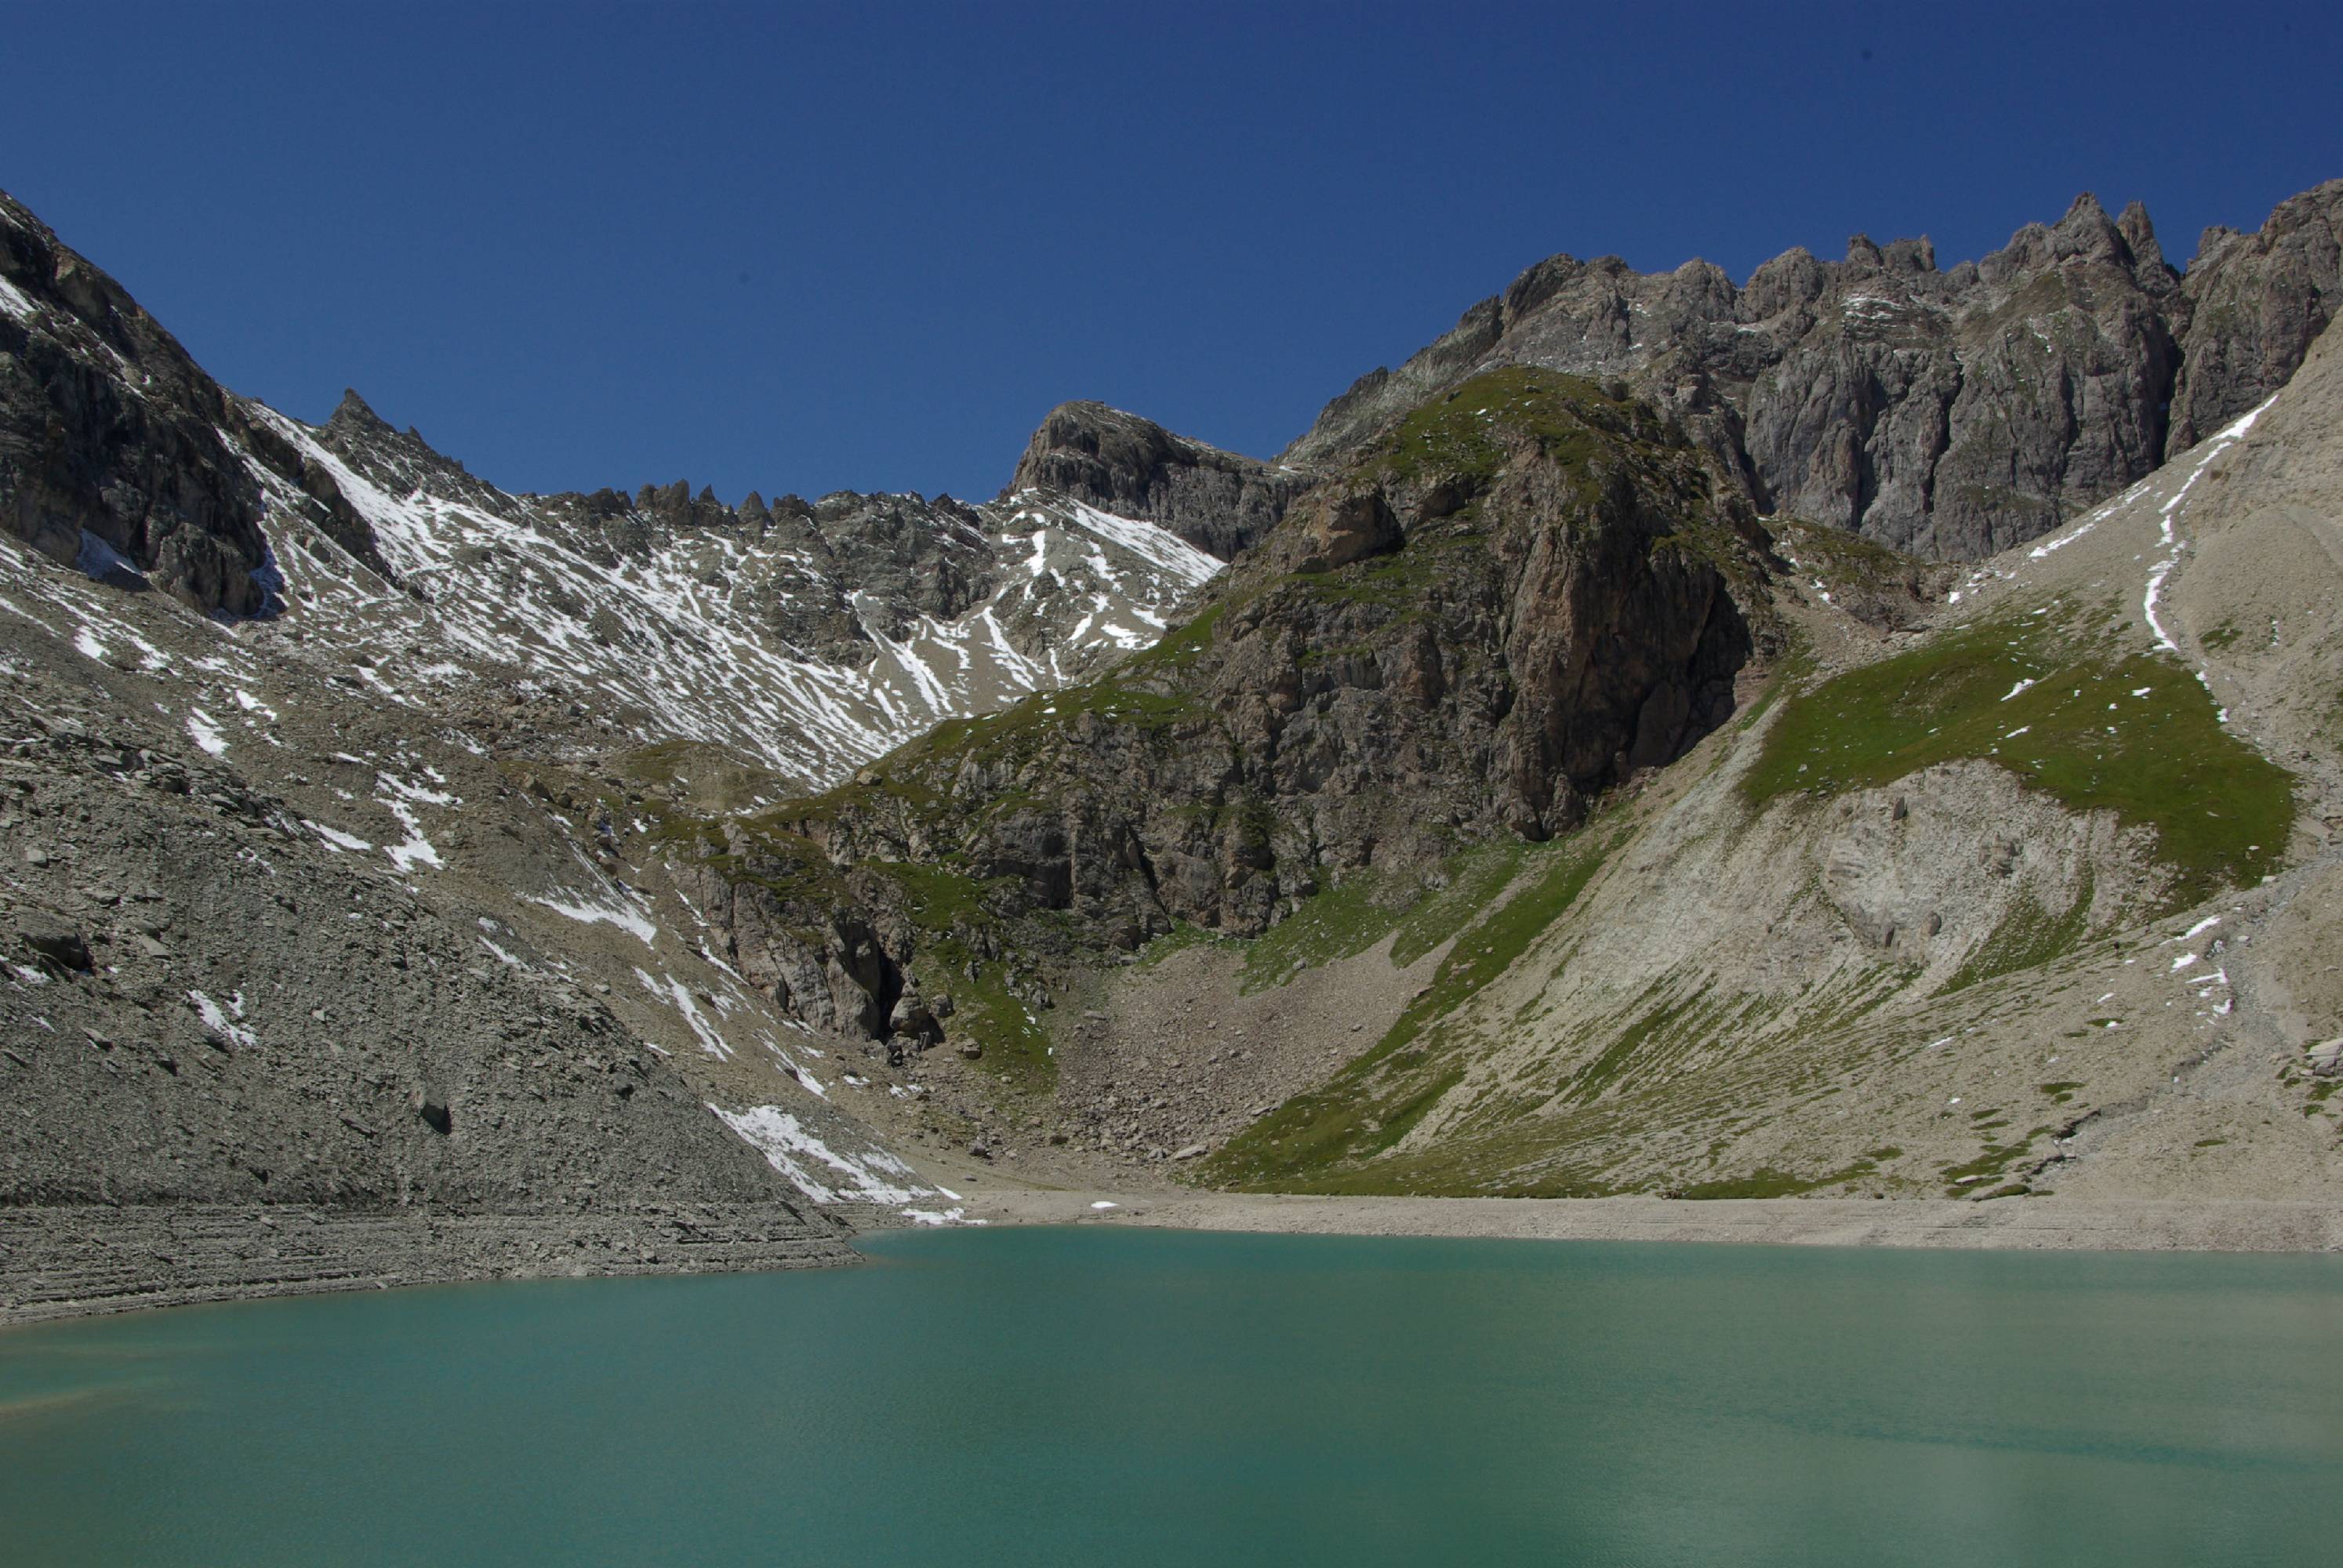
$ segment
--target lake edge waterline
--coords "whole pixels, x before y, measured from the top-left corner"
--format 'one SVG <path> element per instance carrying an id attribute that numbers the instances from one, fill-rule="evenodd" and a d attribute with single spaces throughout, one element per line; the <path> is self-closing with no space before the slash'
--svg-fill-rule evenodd
<path id="1" fill-rule="evenodd" d="M 855 1265 L 851 1227 L 836 1216 L 772 1205 L 696 1205 L 590 1211 L 511 1213 L 423 1210 L 368 1213 L 312 1205 L 170 1205 L 0 1207 L 0 1332 L 17 1325 L 185 1305 L 493 1280 L 761 1271 Z"/>
<path id="2" fill-rule="evenodd" d="M 1209 1192 L 1132 1193 L 1003 1189 L 971 1192 L 966 1205 L 970 1217 L 994 1224 L 1101 1224 L 1232 1232 L 1653 1242 L 2083 1251 L 2343 1252 L 2343 1204 L 2260 1200 L 2078 1200 L 2045 1196 L 1995 1200 L 1788 1198 L 1689 1200 L 1636 1196 L 1577 1199 L 1442 1198 Z"/>
<path id="3" fill-rule="evenodd" d="M 486 1280 L 754 1271 L 857 1264 L 854 1239 L 898 1226 L 787 1223 L 779 1210 L 518 1215 L 412 1213 L 380 1216 L 283 1207 L 190 1206 L 0 1209 L 0 1327 L 179 1305 Z M 1363 1198 L 1173 1191 L 1139 1192 L 1003 1188 L 970 1193 L 970 1216 L 996 1226 L 1090 1224 L 1230 1232 L 1946 1249 L 2323 1253 L 2343 1251 L 2343 1205 L 2265 1201 L 2005 1199 L 1993 1201 L 1794 1198 L 1735 1200 Z M 123 1280 L 123 1253 L 153 1271 Z M 75 1282 L 103 1277 L 101 1290 L 77 1290 Z"/>

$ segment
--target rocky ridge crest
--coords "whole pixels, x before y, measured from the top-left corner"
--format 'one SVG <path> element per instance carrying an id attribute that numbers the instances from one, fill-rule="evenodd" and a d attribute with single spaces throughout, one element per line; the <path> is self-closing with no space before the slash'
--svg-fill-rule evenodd
<path id="1" fill-rule="evenodd" d="M 1312 479 L 1292 467 L 1247 458 L 1172 433 L 1150 420 L 1092 401 L 1061 403 L 1037 427 L 1001 496 L 1004 500 L 1028 490 L 1055 491 L 1114 514 L 1153 520 L 1221 560 L 1232 559 L 1267 531 Z"/>
<path id="2" fill-rule="evenodd" d="M 1282 459 L 1301 466 L 1322 463 L 1393 423 L 1425 397 L 1489 367 L 1514 364 L 1626 379 L 1691 428 L 1763 511 L 1835 526 L 1928 559 L 1974 559 L 2032 539 L 2136 480 L 2282 385 L 2335 309 L 2343 180 L 2286 202 L 2254 236 L 2211 230 L 2185 277 L 2167 264 L 2145 209 L 2134 203 L 2114 219 L 2086 193 L 2055 226 L 2027 225 L 1996 253 L 1942 271 L 1926 238 L 1878 245 L 1858 235 L 1837 263 L 1793 248 L 1737 286 L 1715 265 L 1694 260 L 1668 274 L 1636 274 L 1617 257 L 1541 261 L 1396 370 L 1376 369 L 1332 401 Z"/>

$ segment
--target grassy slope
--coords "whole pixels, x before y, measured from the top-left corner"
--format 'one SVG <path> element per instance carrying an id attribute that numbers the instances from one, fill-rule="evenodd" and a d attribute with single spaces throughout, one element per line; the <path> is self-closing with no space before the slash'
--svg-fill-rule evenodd
<path id="1" fill-rule="evenodd" d="M 2252 882 L 2282 862 L 2295 811 L 2290 777 L 2224 729 L 2206 690 L 2176 658 L 2146 652 L 2118 618 L 2054 601 L 1948 631 L 1907 652 L 1788 693 L 1741 790 L 1755 809 L 1801 791 L 1821 796 L 1887 784 L 1940 761 L 1990 759 L 2076 810 L 2106 809 L 2156 832 L 2157 856 L 2173 869 L 2172 907 L 2192 905 L 2224 886 Z M 1261 1190 L 1589 1195 L 1614 1191 L 1600 1148 L 1644 1127 L 1716 1120 L 1693 1081 L 1666 1082 L 1664 1069 L 1693 1040 L 1763 1032 L 1763 1004 L 1660 985 L 1616 1017 L 1586 1020 L 1585 1036 L 1609 1040 L 1564 1083 L 1468 1106 L 1437 1150 L 1389 1152 L 1461 1081 L 1475 1041 L 1444 1021 L 1560 917 L 1614 845 L 1584 835 L 1516 858 L 1525 875 L 1505 904 L 1464 931 L 1439 979 L 1387 1037 L 1322 1089 L 1289 1102 L 1229 1143 L 1200 1173 L 1218 1184 Z M 2061 960 L 2086 940 L 2087 895 L 2067 918 L 2019 910 L 1946 989 Z M 1902 1151 L 1884 1147 L 1839 1169 L 1802 1173 L 1766 1168 L 1682 1183 L 1674 1191 L 1694 1198 L 1786 1195 L 1865 1181 Z M 1282 940 L 1302 961 L 1367 946 L 1312 938 L 1312 930 L 1345 930 L 1358 919 L 1353 895 L 1338 891 L 1322 914 L 1306 905 Z M 2033 1139 L 1997 1141 L 1986 1124 L 1982 1156 L 1928 1179 L 1960 1193 L 1959 1178 L 1990 1182 Z M 1853 1023 L 1892 997 L 1894 975 L 1818 1010 Z"/>
<path id="2" fill-rule="evenodd" d="M 1825 795 L 1881 786 L 1943 761 L 1991 759 L 2074 810 L 2112 809 L 2124 823 L 2155 829 L 2157 858 L 2175 869 L 2174 908 L 2197 903 L 2224 885 L 2250 885 L 2282 862 L 2295 814 L 2290 777 L 2223 727 L 2212 699 L 2187 668 L 2171 656 L 2137 650 L 2136 634 L 2059 603 L 2003 612 L 1930 638 L 1924 646 L 1833 678 L 1785 702 L 1742 788 L 1755 807 L 1802 789 Z"/>
<path id="3" fill-rule="evenodd" d="M 1354 1168 L 1394 1145 L 1463 1074 L 1460 1042 L 1443 1030 L 1442 1021 L 1507 969 L 1548 926 L 1566 910 L 1600 867 L 1610 843 L 1603 829 L 1593 824 L 1564 840 L 1519 849 L 1511 892 L 1463 930 L 1432 980 L 1382 1040 L 1317 1091 L 1297 1097 L 1249 1128 L 1212 1157 L 1201 1173 L 1214 1184 L 1272 1191 L 1393 1191 L 1386 1181 L 1353 1176 Z"/>

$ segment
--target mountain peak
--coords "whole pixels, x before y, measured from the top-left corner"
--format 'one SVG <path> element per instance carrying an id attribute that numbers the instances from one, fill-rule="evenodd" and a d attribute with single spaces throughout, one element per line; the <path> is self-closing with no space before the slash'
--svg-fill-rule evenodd
<path id="1" fill-rule="evenodd" d="M 1179 436 L 1151 420 L 1089 399 L 1061 403 L 1048 414 L 1031 437 L 1001 498 L 1030 489 L 1051 489 L 1111 513 L 1157 522 L 1196 548 L 1228 560 L 1272 526 L 1307 483 L 1305 476 Z"/>
<path id="2" fill-rule="evenodd" d="M 392 427 L 377 415 L 356 389 L 346 387 L 344 395 L 324 427 L 330 432 L 347 433 L 391 433 Z"/>

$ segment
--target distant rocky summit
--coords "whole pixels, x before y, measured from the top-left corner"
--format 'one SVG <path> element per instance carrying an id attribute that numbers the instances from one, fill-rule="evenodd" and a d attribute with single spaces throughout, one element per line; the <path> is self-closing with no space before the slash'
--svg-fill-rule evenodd
<path id="1" fill-rule="evenodd" d="M 1029 490 L 1056 491 L 1112 513 L 1153 519 L 1198 548 L 1222 559 L 1231 559 L 1266 531 L 1309 483 L 1309 477 L 1289 467 L 1259 462 L 1174 435 L 1151 421 L 1094 402 L 1069 402 L 1052 410 L 1035 432 L 1016 467 L 1003 498 Z"/>
<path id="2" fill-rule="evenodd" d="M 1495 366 L 1522 365 L 1624 381 L 1684 422 L 1764 511 L 1839 527 L 1927 559 L 1974 559 L 2034 538 L 2137 479 L 2283 385 L 2335 311 L 2343 245 L 2343 181 L 2331 181 L 2282 205 L 2257 235 L 2209 230 L 2186 276 L 2167 266 L 2146 212 L 2136 203 L 2113 220 L 2087 193 L 2055 226 L 2027 225 L 1996 253 L 1942 271 L 1926 238 L 1880 246 L 1858 235 L 1835 264 L 1796 248 L 1764 265 L 1739 287 L 1716 266 L 1695 260 L 1666 274 L 1637 274 L 1616 257 L 1541 261 L 1396 370 L 1376 369 L 1332 401 L 1283 458 L 1312 466 L 1387 427 L 1428 397 Z"/>

